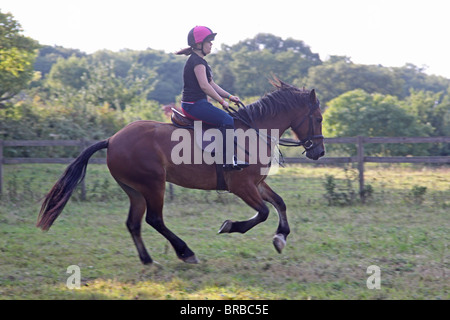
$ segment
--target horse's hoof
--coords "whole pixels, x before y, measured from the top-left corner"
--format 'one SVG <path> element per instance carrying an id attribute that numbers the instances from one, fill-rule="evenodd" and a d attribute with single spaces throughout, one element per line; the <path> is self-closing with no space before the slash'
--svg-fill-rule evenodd
<path id="1" fill-rule="evenodd" d="M 231 229 L 232 225 L 232 221 L 228 220 L 224 221 L 218 232 L 219 234 L 224 233 L 229 233 Z"/>
<path id="2" fill-rule="evenodd" d="M 276 234 L 273 238 L 273 244 L 278 253 L 280 253 L 281 254 L 286 244 L 286 241 L 284 235 L 280 234 Z"/>
<path id="3" fill-rule="evenodd" d="M 195 255 L 192 255 L 192 256 L 182 259 L 185 263 L 192 264 L 198 264 L 200 261 L 198 259 Z"/>
<path id="4" fill-rule="evenodd" d="M 146 265 L 150 265 L 153 264 L 154 260 L 151 259 L 150 256 L 148 256 L 141 258 L 141 260 L 142 264 Z"/>

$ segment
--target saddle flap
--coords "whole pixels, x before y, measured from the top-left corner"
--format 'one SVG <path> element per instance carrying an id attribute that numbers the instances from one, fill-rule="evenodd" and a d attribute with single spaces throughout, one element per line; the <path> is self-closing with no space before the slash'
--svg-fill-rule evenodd
<path id="1" fill-rule="evenodd" d="M 188 118 L 180 112 L 174 108 L 171 108 L 172 112 L 171 120 L 173 124 L 174 124 L 180 127 L 192 127 L 194 124 L 193 120 L 192 120 Z"/>

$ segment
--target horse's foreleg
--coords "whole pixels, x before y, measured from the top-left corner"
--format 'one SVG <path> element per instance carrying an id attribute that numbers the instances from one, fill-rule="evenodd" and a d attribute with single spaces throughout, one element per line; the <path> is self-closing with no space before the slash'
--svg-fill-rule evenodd
<path id="1" fill-rule="evenodd" d="M 239 192 L 234 192 L 238 196 L 251 207 L 256 210 L 257 210 L 257 214 L 249 220 L 241 221 L 236 221 L 226 220 L 222 225 L 218 233 L 230 233 L 235 232 L 244 233 L 246 232 L 258 224 L 266 220 L 269 214 L 269 208 L 266 206 L 262 197 L 256 186 L 253 185 L 247 188 L 241 188 Z"/>
<path id="2" fill-rule="evenodd" d="M 259 189 L 264 200 L 272 204 L 276 209 L 278 213 L 279 219 L 279 224 L 275 235 L 273 239 L 273 243 L 277 252 L 281 253 L 285 246 L 287 237 L 290 232 L 289 226 L 286 213 L 286 206 L 282 198 L 277 194 L 263 181 L 260 185 Z"/>

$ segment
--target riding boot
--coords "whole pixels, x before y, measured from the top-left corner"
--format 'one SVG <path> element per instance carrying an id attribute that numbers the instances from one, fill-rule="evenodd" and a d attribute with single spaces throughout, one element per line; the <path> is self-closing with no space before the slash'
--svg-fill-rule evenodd
<path id="1" fill-rule="evenodd" d="M 235 154 L 234 141 L 234 127 L 230 126 L 222 126 L 219 128 L 222 133 L 223 137 L 223 167 L 224 171 L 241 170 L 250 165 L 246 162 L 238 161 Z M 233 130 L 233 135 L 230 137 L 227 137 L 227 129 Z M 229 141 L 233 141 L 227 149 L 227 144 L 228 138 L 232 139 Z"/>

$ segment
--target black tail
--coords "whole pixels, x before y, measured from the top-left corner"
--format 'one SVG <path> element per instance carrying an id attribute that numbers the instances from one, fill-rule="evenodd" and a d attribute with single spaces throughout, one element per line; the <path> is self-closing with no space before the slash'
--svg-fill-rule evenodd
<path id="1" fill-rule="evenodd" d="M 36 226 L 45 231 L 49 229 L 53 223 L 61 213 L 76 187 L 84 178 L 89 159 L 97 151 L 108 147 L 108 140 L 103 140 L 87 148 L 69 165 L 64 173 L 46 196 L 43 203 L 38 217 L 38 221 Z"/>

